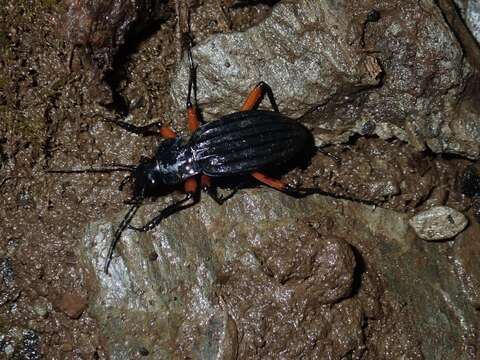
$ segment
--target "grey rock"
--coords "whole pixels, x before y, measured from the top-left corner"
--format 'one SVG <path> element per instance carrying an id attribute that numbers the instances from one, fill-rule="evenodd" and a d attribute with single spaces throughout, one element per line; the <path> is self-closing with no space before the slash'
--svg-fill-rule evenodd
<path id="1" fill-rule="evenodd" d="M 33 308 L 36 314 L 41 317 L 45 317 L 48 315 L 49 309 L 49 304 L 46 300 L 42 298 L 42 299 L 38 301 L 34 304 Z"/>
<path id="2" fill-rule="evenodd" d="M 194 58 L 198 65 L 198 101 L 208 120 L 238 110 L 251 88 L 261 80 L 270 83 L 282 112 L 293 117 L 309 114 L 301 119 L 316 130 L 315 137 L 317 145 L 345 142 L 355 133 L 363 134 L 366 124 L 372 125 L 372 133 L 384 139 L 397 138 L 410 144 L 420 151 L 429 148 L 437 153 L 453 153 L 475 159 L 480 156 L 478 121 L 480 114 L 478 108 L 464 105 L 462 95 L 472 72 L 458 41 L 446 23 L 440 10 L 434 1 L 428 0 L 421 3 L 411 0 L 403 2 L 401 8 L 395 0 L 384 1 L 379 8 L 380 18 L 376 23 L 365 23 L 366 15 L 371 8 L 364 2 L 355 2 L 355 12 L 347 2 L 305 1 L 283 2 L 275 7 L 270 17 L 261 24 L 246 31 L 216 35 L 193 49 Z M 188 76 L 188 65 L 185 58 L 172 81 L 172 94 L 177 103 L 177 111 L 183 110 Z"/>
<path id="3" fill-rule="evenodd" d="M 425 240 L 432 241 L 451 239 L 464 230 L 468 223 L 468 219 L 463 214 L 456 210 L 445 206 L 437 206 L 416 215 L 409 221 L 409 223 L 419 237 Z"/>
<path id="4" fill-rule="evenodd" d="M 479 44 L 480 44 L 480 2 L 477 0 L 455 0 L 456 4 L 460 10 L 462 16 L 467 26 Z"/>
<path id="5" fill-rule="evenodd" d="M 453 246 L 453 252 L 455 259 L 454 264 L 456 272 L 462 284 L 463 289 L 471 303 L 477 310 L 480 309 L 480 265 L 478 261 L 480 254 L 480 241 L 478 241 L 480 233 L 480 225 L 477 221 L 472 221 L 471 225 L 461 234 L 458 237 Z"/>
<path id="6" fill-rule="evenodd" d="M 210 117 L 217 117 L 238 110 L 251 89 L 260 81 L 265 81 L 273 88 L 280 110 L 291 116 L 301 116 L 313 106 L 352 91 L 375 86 L 380 80 L 370 74 L 367 67 L 369 61 L 376 65 L 376 59 L 357 50 L 358 39 L 347 42 L 351 35 L 351 23 L 348 15 L 343 7 L 335 2 L 325 1 L 301 1 L 296 3 L 283 2 L 274 8 L 271 15 L 261 24 L 244 32 L 216 35 L 206 42 L 195 47 L 193 51 L 194 60 L 200 65 L 198 69 L 198 100 L 203 111 Z M 188 65 L 186 58 L 173 80 L 172 93 L 180 109 L 184 108 L 184 102 L 188 81 Z"/>
<path id="7" fill-rule="evenodd" d="M 301 199 L 294 199 L 268 189 L 254 189 L 239 194 L 220 207 L 210 199 L 165 220 L 159 227 L 144 235 L 129 231 L 124 233 L 118 247 L 108 276 L 102 272 L 105 254 L 114 228 L 124 214 L 89 225 L 79 255 L 87 270 L 87 281 L 96 291 L 91 293 L 89 309 L 101 325 L 111 359 L 128 359 L 141 347 L 148 349 L 153 358 L 171 358 L 188 355 L 204 359 L 228 359 L 234 354 L 241 358 L 259 337 L 264 339 L 263 349 L 269 349 L 268 356 L 277 357 L 285 352 L 309 348 L 299 333 L 320 331 L 318 340 L 333 346 L 316 350 L 335 356 L 345 352 L 362 353 L 362 313 L 365 306 L 382 307 L 375 293 L 384 287 L 402 304 L 402 313 L 384 314 L 385 310 L 373 310 L 375 321 L 397 324 L 394 333 L 381 333 L 384 341 L 403 344 L 392 352 L 397 355 L 415 353 L 416 340 L 409 338 L 417 332 L 429 341 L 419 342 L 427 358 L 468 359 L 458 355 L 469 337 L 463 333 L 464 326 L 473 326 L 472 314 L 461 296 L 452 296 L 445 301 L 447 294 L 463 293 L 454 273 L 437 273 L 450 265 L 438 247 L 421 248 L 427 243 L 415 241 L 415 235 L 408 224 L 408 216 L 396 212 L 318 196 Z M 385 283 L 377 290 L 363 290 L 368 282 L 365 277 L 357 293 L 351 294 L 352 269 L 355 263 L 349 247 L 356 249 L 355 258 L 369 264 L 368 273 L 377 272 L 385 275 Z M 292 346 L 285 350 L 275 337 L 277 327 L 290 330 Z M 159 203 L 145 208 L 133 221 L 137 223 L 145 221 L 166 204 Z M 347 297 L 344 301 L 320 307 L 314 299 L 331 295 L 335 299 Z M 279 250 L 281 265 L 273 256 L 267 261 L 269 248 Z M 309 254 L 317 254 L 311 263 L 295 261 Z M 326 282 L 308 283 L 309 274 L 317 275 Z M 329 233 L 326 242 L 315 234 Z M 403 328 L 406 319 L 412 319 L 411 327 Z M 342 277 L 335 283 L 335 271 Z M 158 258 L 148 256 L 154 250 Z M 332 237 L 348 241 L 331 241 Z M 290 239 L 294 242 L 286 243 L 281 239 Z"/>
<path id="8" fill-rule="evenodd" d="M 10 344 L 6 346 L 4 350 L 5 354 L 8 356 L 12 355 L 14 351 L 14 347 Z"/>

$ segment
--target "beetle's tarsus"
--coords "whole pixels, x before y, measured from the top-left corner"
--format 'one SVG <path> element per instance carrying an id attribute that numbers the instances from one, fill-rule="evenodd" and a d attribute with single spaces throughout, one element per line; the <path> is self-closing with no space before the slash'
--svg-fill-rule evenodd
<path id="1" fill-rule="evenodd" d="M 125 121 L 114 119 L 104 119 L 105 122 L 113 123 L 114 124 L 129 132 L 139 135 L 148 136 L 157 135 L 159 134 L 159 130 L 162 126 L 162 122 L 158 121 L 142 126 L 137 126 L 129 123 Z"/>
<path id="2" fill-rule="evenodd" d="M 338 164 L 342 163 L 341 162 L 341 159 L 335 155 L 334 155 L 327 151 L 322 148 L 321 148 L 317 146 L 316 148 L 317 152 L 318 152 L 325 155 L 329 157 L 333 160 Z"/>
<path id="3" fill-rule="evenodd" d="M 271 88 L 266 82 L 262 81 L 258 83 L 258 86 L 262 87 L 264 94 L 266 94 L 269 100 L 273 110 L 276 112 L 279 112 L 279 110 Z"/>

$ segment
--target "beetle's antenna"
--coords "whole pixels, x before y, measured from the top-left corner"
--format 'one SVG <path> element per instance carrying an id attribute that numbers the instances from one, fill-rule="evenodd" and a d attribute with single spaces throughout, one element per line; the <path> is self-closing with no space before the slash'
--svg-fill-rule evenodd
<path id="1" fill-rule="evenodd" d="M 142 200 L 143 202 L 143 196 L 131 206 L 121 222 L 117 228 L 115 232 L 112 240 L 109 247 L 104 266 L 104 270 L 105 274 L 108 274 L 108 269 L 112 259 L 114 249 L 120 238 L 122 233 L 127 227 L 130 223 L 136 212 L 141 205 Z"/>
<path id="2" fill-rule="evenodd" d="M 117 164 L 111 164 L 109 165 L 105 165 L 105 167 L 95 168 L 68 169 L 53 169 L 45 170 L 46 173 L 109 173 L 117 171 L 124 171 L 133 172 L 137 168 L 133 165 Z"/>

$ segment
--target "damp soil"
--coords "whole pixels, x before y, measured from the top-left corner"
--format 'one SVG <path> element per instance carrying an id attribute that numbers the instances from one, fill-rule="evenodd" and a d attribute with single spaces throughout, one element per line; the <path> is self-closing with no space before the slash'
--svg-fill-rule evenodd
<path id="1" fill-rule="evenodd" d="M 16 349 L 11 358 L 30 358 L 109 358 L 97 321 L 89 314 L 88 301 L 95 289 L 89 287 L 75 250 L 83 236 L 87 223 L 122 211 L 129 194 L 118 190 L 123 174 L 70 175 L 45 173 L 45 169 L 97 166 L 109 163 L 137 163 L 141 156 L 150 156 L 157 140 L 129 134 L 104 121 L 118 113 L 128 112 L 139 125 L 158 119 L 167 123 L 180 133 L 185 132 L 182 113 L 166 120 L 162 114 L 174 112 L 169 92 L 170 80 L 178 62 L 182 42 L 179 38 L 175 1 L 163 2 L 160 16 L 152 20 L 151 27 L 125 37 L 125 41 L 116 45 L 106 70 L 90 59 L 88 50 L 80 49 L 65 36 L 69 2 L 54 0 L 33 1 L 8 1 L 0 10 L 0 280 L 0 359 L 11 348 Z M 332 156 L 317 154 L 308 168 L 291 172 L 286 177 L 298 184 L 319 186 L 330 193 L 376 204 L 403 212 L 417 212 L 432 202 L 445 204 L 464 211 L 471 205 L 460 193 L 457 179 L 470 162 L 463 159 L 416 152 L 400 141 L 386 141 L 373 137 L 361 137 L 347 144 L 331 146 L 325 149 Z M 265 274 L 254 274 L 233 263 L 228 275 L 230 281 L 224 286 L 219 282 L 218 296 L 229 299 L 231 312 L 243 321 L 236 325 L 242 328 L 246 346 L 257 341 L 255 318 L 265 318 L 262 326 L 272 329 L 270 337 L 288 338 L 300 336 L 283 324 L 312 311 L 300 309 L 290 313 L 288 308 L 262 308 L 262 301 L 270 302 L 273 290 L 263 286 Z M 192 1 L 192 31 L 198 41 L 214 33 L 246 29 L 265 18 L 274 2 Z M 279 284 L 294 283 L 302 276 L 301 258 L 317 246 L 311 229 L 307 227 L 302 234 L 277 233 L 272 235 L 271 249 L 257 249 Z M 359 328 L 356 302 L 367 301 L 380 292 L 382 282 L 377 274 L 369 276 L 363 292 L 369 294 L 344 301 L 327 330 L 321 318 L 309 319 L 312 331 L 333 334 L 331 327 L 339 326 L 347 339 L 349 330 Z M 387 319 L 394 321 L 405 335 L 409 333 L 410 319 L 397 310 L 398 304 L 387 297 L 382 299 Z M 299 251 L 298 269 L 292 272 L 287 268 L 293 264 L 282 263 L 282 254 L 272 258 L 270 251 L 278 248 L 278 239 L 293 246 L 287 251 Z M 363 352 L 364 358 L 375 358 L 373 354 L 396 344 L 386 344 L 379 329 L 370 329 L 373 335 L 361 340 L 370 351 Z M 327 239 L 325 243 L 339 247 L 347 268 L 354 266 L 352 255 L 338 239 Z M 261 356 L 273 356 L 275 349 L 256 344 Z M 394 333 L 386 321 L 377 323 L 386 332 Z M 244 313 L 249 304 L 260 311 L 255 314 Z M 253 295 L 246 295 L 252 283 L 257 285 Z M 286 358 L 296 358 L 295 345 Z M 178 358 L 187 356 L 179 346 Z M 295 289 L 301 294 L 305 289 L 299 287 Z M 342 277 L 341 268 L 335 276 Z M 243 354 L 251 354 L 246 347 Z"/>

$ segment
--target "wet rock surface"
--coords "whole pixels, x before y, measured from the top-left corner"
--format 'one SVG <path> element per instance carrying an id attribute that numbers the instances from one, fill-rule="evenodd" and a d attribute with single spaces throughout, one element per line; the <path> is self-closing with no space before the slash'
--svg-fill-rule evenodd
<path id="1" fill-rule="evenodd" d="M 475 158 L 479 156 L 477 119 L 478 113 L 470 111 L 459 99 L 473 73 L 463 53 L 462 48 L 444 19 L 441 11 L 432 0 L 421 5 L 415 1 L 386 1 L 373 8 L 379 16 L 368 22 L 372 7 L 361 1 L 350 2 L 346 7 L 342 3 L 304 1 L 296 4 L 287 2 L 279 4 L 265 22 L 243 33 L 226 34 L 214 37 L 198 46 L 194 54 L 202 66 L 198 74 L 199 100 L 206 115 L 216 117 L 238 109 L 252 86 L 262 80 L 273 86 L 281 111 L 293 116 L 300 116 L 313 108 L 313 114 L 305 119 L 315 127 L 329 130 L 327 134 L 317 134 L 317 141 L 322 144 L 348 140 L 353 133 L 364 134 L 366 126 L 372 129 L 368 132 L 385 139 L 396 138 L 407 141 L 418 150 L 429 149 L 438 153 L 453 153 Z M 180 105 L 186 90 L 188 67 L 186 61 L 177 73 L 172 89 Z M 380 84 L 376 91 L 365 91 Z M 459 119 L 458 110 L 466 112 Z"/>
<path id="2" fill-rule="evenodd" d="M 373 67 L 379 67 L 374 57 L 358 51 L 360 39 L 351 38 L 351 44 L 344 40 L 353 36 L 346 9 L 331 2 L 311 2 L 305 1 L 298 4 L 287 2 L 279 4 L 264 22 L 244 32 L 218 35 L 195 47 L 194 56 L 201 65 L 197 77 L 199 92 L 197 97 L 204 112 L 209 117 L 217 117 L 238 110 L 243 101 L 256 83 L 264 80 L 274 89 L 277 102 L 282 112 L 288 115 L 297 117 L 302 115 L 312 107 L 335 98 L 341 98 L 354 91 L 379 85 L 379 75 L 369 73 L 367 63 L 371 62 Z M 186 61 L 174 80 L 172 91 L 178 102 L 178 108 L 182 107 L 188 81 L 188 65 Z"/>
<path id="3" fill-rule="evenodd" d="M 167 358 L 339 358 L 478 359 L 479 327 L 478 208 L 475 172 L 470 174 L 469 193 L 462 184 L 466 170 L 478 153 L 478 92 L 473 75 L 475 49 L 451 29 L 457 16 L 437 7 L 446 1 L 319 2 L 222 2 L 140 2 L 8 1 L 0 9 L 0 326 L 0 358 L 92 358 L 96 359 Z M 317 142 L 338 159 L 318 153 L 306 169 L 296 169 L 284 177 L 295 184 L 316 185 L 332 195 L 373 202 L 377 207 L 317 196 L 296 200 L 267 189 L 245 189 L 221 207 L 209 200 L 167 219 L 158 229 L 143 236 L 126 230 L 117 248 L 109 277 L 101 271 L 109 238 L 124 214 L 129 193 L 116 191 L 124 174 L 56 175 L 43 173 L 45 168 L 76 168 L 115 163 L 137 163 L 142 156 L 151 156 L 158 139 L 133 136 L 101 120 L 129 113 L 127 120 L 139 125 L 158 119 L 184 134 L 185 62 L 180 63 L 181 39 L 188 8 L 197 45 L 194 51 L 199 67 L 199 99 L 207 121 L 239 107 L 248 90 L 261 79 L 270 82 L 283 112 L 296 116 L 315 109 L 300 120 L 313 129 Z M 414 214 L 442 204 L 468 215 L 470 225 L 451 242 L 420 242 L 407 222 Z M 146 221 L 173 199 L 168 195 L 139 211 L 134 223 Z M 453 151 L 455 157 L 434 154 Z M 216 52 L 207 46 L 218 44 Z"/>
<path id="4" fill-rule="evenodd" d="M 94 314 L 104 322 L 110 351 L 117 358 L 128 358 L 141 344 L 154 356 L 194 356 L 201 354 L 200 358 L 223 358 L 218 354 L 237 354 L 238 358 L 276 357 L 339 358 L 350 352 L 360 357 L 375 358 L 388 354 L 410 358 L 435 357 L 454 358 L 477 341 L 477 334 L 468 330 L 477 326 L 474 308 L 452 294 L 463 294 L 462 284 L 453 270 L 454 266 L 475 277 L 467 264 L 456 264 L 440 253 L 450 252 L 443 244 L 436 247 L 417 241 L 406 214 L 317 196 L 299 201 L 264 188 L 240 194 L 221 207 L 207 198 L 198 206 L 166 220 L 162 226 L 144 237 L 130 231 L 125 234 L 111 269 L 111 278 L 102 272 L 104 256 L 113 225 L 104 222 L 90 226 L 79 256 L 85 262 L 90 284 L 97 289 Z M 153 214 L 157 206 L 148 206 L 136 221 Z M 241 222 L 228 214 L 248 214 Z M 194 233 L 186 229 L 193 223 L 201 224 Z M 461 322 L 469 317 L 473 322 L 465 328 Z M 159 256 L 155 260 L 147 259 L 152 250 Z M 118 327 L 119 318 L 129 326 Z M 428 341 L 421 339 L 420 334 L 428 334 Z M 163 336 L 161 342 L 151 331 Z"/>

